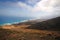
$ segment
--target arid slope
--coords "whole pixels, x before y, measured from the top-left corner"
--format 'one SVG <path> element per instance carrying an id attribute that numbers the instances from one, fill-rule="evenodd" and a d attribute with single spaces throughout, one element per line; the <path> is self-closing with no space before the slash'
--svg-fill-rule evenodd
<path id="1" fill-rule="evenodd" d="M 35 23 L 29 22 L 25 22 L 17 24 L 7 25 L 0 26 L 0 40 L 60 40 L 60 29 L 59 31 L 60 27 L 60 24 L 59 26 L 60 22 L 60 18 L 58 18 L 60 17 L 53 19 L 41 22 Z M 48 31 L 48 29 L 49 29 L 49 30 Z M 52 31 L 52 29 L 53 29 L 53 30 Z M 56 30 L 55 31 L 55 29 L 56 29 Z M 58 30 L 57 31 L 57 29 L 58 29 Z"/>

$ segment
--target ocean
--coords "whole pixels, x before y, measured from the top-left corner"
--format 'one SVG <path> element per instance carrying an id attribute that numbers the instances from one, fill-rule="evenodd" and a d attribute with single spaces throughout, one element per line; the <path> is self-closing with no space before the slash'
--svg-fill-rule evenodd
<path id="1" fill-rule="evenodd" d="M 14 17 L 4 16 L 0 16 L 0 25 L 9 24 L 15 23 L 22 22 L 26 20 L 32 19 L 34 18 L 28 17 Z"/>

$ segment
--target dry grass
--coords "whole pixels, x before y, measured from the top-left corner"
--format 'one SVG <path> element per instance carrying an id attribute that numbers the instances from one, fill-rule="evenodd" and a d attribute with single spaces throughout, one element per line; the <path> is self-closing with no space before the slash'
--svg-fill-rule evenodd
<path id="1" fill-rule="evenodd" d="M 35 22 L 25 22 L 25 23 L 21 23 L 21 24 L 4 25 L 4 26 L 2 26 L 2 27 L 0 26 L 0 40 L 60 40 L 60 18 L 57 18 L 57 19 L 48 20 L 44 22 L 38 22 L 38 23 L 35 23 Z M 54 29 L 56 27 L 56 29 Z M 42 30 L 43 28 L 44 30 Z M 51 29 L 53 29 L 52 31 Z M 52 27 L 50 28 L 50 27 Z M 48 28 L 46 29 L 46 28 Z M 55 20 L 55 21 L 54 21 Z M 42 27 L 41 26 L 42 26 Z M 29 28 L 29 29 L 28 28 Z M 39 29 L 39 30 L 38 29 Z M 48 30 L 47 29 L 48 29 Z M 57 29 L 57 30 L 56 30 Z"/>
<path id="2" fill-rule="evenodd" d="M 29 25 L 23 25 L 15 27 L 14 27 L 11 25 L 7 26 L 3 26 L 1 29 L 0 27 L 0 40 L 60 40 L 60 32 L 58 31 L 54 31 L 42 30 L 30 29 L 24 29 Z"/>

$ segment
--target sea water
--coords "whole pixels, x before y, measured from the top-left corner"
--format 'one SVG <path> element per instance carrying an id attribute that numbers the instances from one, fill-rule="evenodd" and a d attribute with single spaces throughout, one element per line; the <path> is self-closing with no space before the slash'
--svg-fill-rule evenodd
<path id="1" fill-rule="evenodd" d="M 24 22 L 22 21 L 28 20 L 33 18 L 29 17 L 14 17 L 4 16 L 0 16 L 0 25 L 9 24 L 9 25 L 13 23 Z"/>

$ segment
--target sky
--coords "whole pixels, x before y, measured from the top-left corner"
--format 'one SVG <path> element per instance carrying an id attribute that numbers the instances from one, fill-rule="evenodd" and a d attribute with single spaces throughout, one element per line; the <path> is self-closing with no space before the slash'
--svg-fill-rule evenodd
<path id="1" fill-rule="evenodd" d="M 45 18 L 49 18 L 60 17 L 60 0 L 0 0 L 0 17 L 1 15 L 4 16 L 8 16 L 21 17 L 30 17 L 43 18 L 41 19 Z"/>

